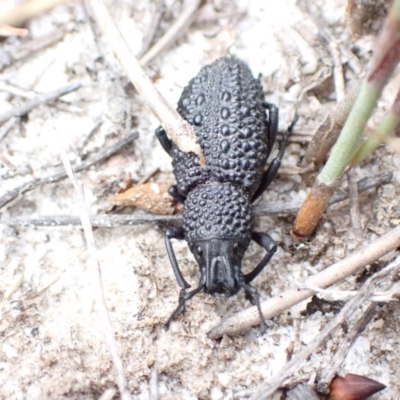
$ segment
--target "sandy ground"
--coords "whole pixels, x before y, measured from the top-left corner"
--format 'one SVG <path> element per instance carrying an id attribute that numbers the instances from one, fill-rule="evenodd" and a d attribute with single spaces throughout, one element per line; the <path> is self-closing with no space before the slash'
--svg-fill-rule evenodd
<path id="1" fill-rule="evenodd" d="M 304 303 L 268 321 L 268 332 L 261 338 L 256 327 L 239 336 L 215 341 L 208 339 L 206 333 L 222 319 L 250 306 L 243 293 L 233 298 L 217 298 L 201 293 L 188 303 L 186 314 L 176 319 L 167 333 L 161 327 L 177 304 L 178 288 L 164 248 L 162 227 L 145 225 L 94 230 L 102 270 L 105 296 L 133 398 L 148 399 L 150 373 L 156 367 L 160 374 L 161 399 L 231 399 L 234 392 L 258 386 L 272 377 L 285 365 L 289 349 L 297 351 L 311 340 L 334 315 L 318 313 L 303 317 Z M 22 91 L 26 96 L 51 91 L 70 82 L 82 82 L 82 88 L 55 103 L 36 108 L 20 124 L 16 124 L 0 144 L 0 152 L 10 163 L 0 162 L 0 195 L 34 177 L 42 177 L 61 165 L 60 154 L 65 147 L 72 161 L 78 161 L 121 139 L 132 130 L 140 132 L 137 141 L 109 160 L 78 175 L 84 185 L 91 213 L 100 213 L 109 208 L 107 200 L 130 173 L 135 182 L 157 167 L 162 171 L 153 180 L 174 183 L 170 161 L 153 134 L 158 122 L 135 92 L 96 29 L 92 27 L 80 3 L 68 3 L 29 23 L 30 37 L 22 39 L 10 38 L 2 42 L 4 54 L 28 42 L 61 30 L 68 31 L 57 44 L 3 68 L 0 82 Z M 0 224 L 0 399 L 84 399 L 111 398 L 116 387 L 114 371 L 95 309 L 88 255 L 82 231 L 79 227 L 11 227 Z M 318 81 L 318 76 L 331 70 L 332 62 L 325 44 L 317 41 L 315 25 L 290 0 L 241 2 L 221 1 L 206 5 L 199 19 L 176 44 L 146 68 L 157 87 L 172 105 L 176 103 L 183 88 L 202 66 L 227 53 L 234 54 L 248 62 L 255 75 L 262 73 L 267 98 L 281 107 L 281 131 L 288 125 L 301 90 L 314 81 L 318 82 L 315 89 L 307 93 L 299 111 L 301 119 L 295 131 L 310 135 L 336 101 L 332 77 Z M 399 223 L 400 156 L 383 147 L 355 172 L 359 178 L 387 171 L 395 172 L 394 182 L 361 196 L 364 236 L 358 239 L 351 228 L 348 203 L 329 210 L 312 242 L 294 246 L 289 232 L 294 217 L 264 217 L 257 220 L 258 229 L 269 233 L 281 246 L 269 266 L 254 282 L 264 300 L 340 259 L 363 243 L 368 243 Z M 341 371 L 362 374 L 385 384 L 389 387 L 374 399 L 399 399 L 399 353 L 400 307 L 395 303 L 383 306 L 350 351 Z M 1 217 L 66 214 L 78 215 L 78 205 L 71 182 L 66 180 L 37 188 L 21 196 L 1 211 Z M 355 38 L 351 35 L 345 1 L 329 0 L 323 3 L 322 16 L 343 47 L 354 51 L 363 67 L 367 64 L 373 44 L 371 35 Z M 121 28 L 130 35 L 132 49 L 138 53 L 154 9 L 153 3 L 123 1 L 110 7 Z M 281 174 L 260 201 L 289 201 L 306 197 L 307 186 L 298 174 Z M 342 328 L 295 375 L 308 377 L 327 367 L 346 328 Z M 197 267 L 185 243 L 174 243 L 177 258 L 189 283 L 196 284 L 198 277 Z M 298 166 L 306 148 L 306 142 L 289 144 L 282 168 Z M 27 100 L 0 87 L 0 110 L 5 111 Z M 166 16 L 160 27 L 162 32 L 182 10 L 182 4 L 168 1 Z M 245 257 L 244 269 L 250 269 L 262 256 L 262 251 L 253 244 Z M 386 109 L 398 85 L 391 85 L 379 105 L 378 116 Z M 356 277 L 350 277 L 335 289 L 353 290 L 360 286 Z M 102 120 L 101 126 L 85 141 L 98 118 Z M 345 75 L 348 80 L 354 79 L 355 73 L 346 66 Z M 222 15 L 215 19 L 213 7 Z M 127 123 L 127 115 L 131 116 L 132 128 Z"/>

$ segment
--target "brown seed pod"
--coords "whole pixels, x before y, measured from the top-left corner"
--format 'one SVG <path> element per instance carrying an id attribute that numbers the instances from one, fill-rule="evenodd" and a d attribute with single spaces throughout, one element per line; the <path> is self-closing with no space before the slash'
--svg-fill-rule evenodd
<path id="1" fill-rule="evenodd" d="M 344 377 L 338 376 L 333 379 L 330 385 L 330 389 L 329 400 L 365 400 L 376 393 L 386 388 L 386 386 L 381 383 L 365 377 L 358 375 L 349 373 Z"/>
<path id="2" fill-rule="evenodd" d="M 182 205 L 175 202 L 168 192 L 169 184 L 161 183 L 155 183 L 151 182 L 134 186 L 124 192 L 108 198 L 108 201 L 117 206 L 134 206 L 156 214 L 171 215 L 181 210 Z"/>

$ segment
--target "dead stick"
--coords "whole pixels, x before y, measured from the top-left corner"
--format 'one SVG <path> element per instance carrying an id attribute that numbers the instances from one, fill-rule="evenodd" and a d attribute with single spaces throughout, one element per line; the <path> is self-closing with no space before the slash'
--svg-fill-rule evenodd
<path id="1" fill-rule="evenodd" d="M 159 223 L 182 222 L 182 214 L 172 215 L 158 215 L 147 213 L 139 213 L 141 214 L 123 215 L 112 215 L 108 214 L 100 215 L 91 215 L 91 225 L 97 227 L 105 227 L 109 228 L 130 225 L 136 225 L 150 223 Z M 56 216 L 46 215 L 35 218 L 22 216 L 5 219 L 0 222 L 12 226 L 74 226 L 79 225 L 79 218 L 76 216 L 60 215 Z M 301 206 L 301 202 L 294 202 L 284 203 L 278 202 L 255 206 L 253 211 L 255 216 L 272 215 L 293 214 L 297 212 Z M 385 173 L 372 177 L 368 177 L 363 179 L 358 182 L 358 189 L 360 193 L 375 187 L 391 182 L 393 177 L 393 173 Z M 342 192 L 335 195 L 331 200 L 331 205 L 348 199 L 348 194 Z M 0 208 L 1 206 L 2 197 L 0 197 Z"/>
<path id="2" fill-rule="evenodd" d="M 23 105 L 19 106 L 7 111 L 0 115 L 0 125 L 13 117 L 21 117 L 25 115 L 38 106 L 49 102 L 76 90 L 80 88 L 81 84 L 77 82 L 71 83 L 61 88 L 38 97 L 30 101 Z"/>
<path id="3" fill-rule="evenodd" d="M 358 272 L 371 263 L 400 246 L 400 226 L 399 226 L 353 254 L 327 268 L 321 272 L 307 279 L 303 284 L 307 286 L 317 286 L 321 288 L 325 288 L 344 279 L 345 278 Z M 208 333 L 208 337 L 212 339 L 216 339 L 226 334 L 230 336 L 236 335 L 254 325 L 259 324 L 259 316 L 256 307 L 252 307 L 224 320 L 210 331 Z M 278 296 L 262 302 L 261 307 L 265 319 L 269 319 L 308 298 L 312 296 L 314 292 L 310 290 L 301 290 L 297 288 L 293 288 L 285 291 Z"/>
<path id="4" fill-rule="evenodd" d="M 159 0 L 155 2 L 155 10 L 152 16 L 152 18 L 146 33 L 143 40 L 141 49 L 136 57 L 140 59 L 149 49 L 153 41 L 159 27 L 163 15 L 165 11 L 165 4 L 164 0 Z"/>
<path id="5" fill-rule="evenodd" d="M 97 23 L 122 66 L 131 82 L 148 105 L 172 140 L 179 148 L 182 152 L 192 152 L 198 155 L 201 165 L 205 165 L 203 154 L 201 148 L 197 142 L 196 133 L 193 127 L 178 114 L 167 102 L 160 94 L 144 71 L 128 46 L 129 38 L 124 38 L 108 11 L 102 0 L 89 0 L 94 15 Z"/>
<path id="6" fill-rule="evenodd" d="M 0 196 L 0 208 L 1 208 L 20 195 L 32 190 L 36 187 L 50 183 L 54 183 L 66 178 L 68 174 L 63 170 L 59 170 L 43 178 L 34 179 L 23 184 L 5 193 L 4 195 Z M 137 138 L 138 134 L 134 132 L 118 143 L 114 144 L 88 159 L 75 167 L 75 171 L 78 172 L 89 168 L 95 164 L 105 161 L 113 155 L 117 153 L 130 143 Z"/>
<path id="7" fill-rule="evenodd" d="M 11 129 L 19 120 L 19 118 L 17 117 L 12 117 L 5 125 L 0 131 L 0 142 L 5 138 Z"/>
<path id="8" fill-rule="evenodd" d="M 198 9 L 202 4 L 204 0 L 191 0 L 187 8 L 183 11 L 179 17 L 171 26 L 167 31 L 158 41 L 155 45 L 151 47 L 149 51 L 140 58 L 140 63 L 143 67 L 148 64 L 175 42 L 178 37 L 188 28 L 193 21 L 195 17 L 196 13 Z"/>
<path id="9" fill-rule="evenodd" d="M 327 394 L 329 391 L 329 385 L 335 375 L 337 375 L 350 349 L 369 323 L 376 313 L 378 308 L 376 303 L 374 303 L 369 305 L 365 311 L 341 342 L 330 363 L 325 367 L 320 379 L 318 381 L 318 392 Z"/>
<path id="10" fill-rule="evenodd" d="M 8 24 L 14 26 L 18 26 L 27 21 L 52 9 L 52 8 L 65 1 L 66 0 L 29 0 L 21 3 L 14 7 L 11 11 L 2 13 L 0 15 L 0 24 Z"/>
<path id="11" fill-rule="evenodd" d="M 75 189 L 80 210 L 80 217 L 86 241 L 87 248 L 89 253 L 89 260 L 91 267 L 89 271 L 91 274 L 91 281 L 94 282 L 94 297 L 97 307 L 101 326 L 105 337 L 106 345 L 108 346 L 117 375 L 117 381 L 120 394 L 122 399 L 127 400 L 132 400 L 125 374 L 122 360 L 119 354 L 114 332 L 108 312 L 104 294 L 101 276 L 101 267 L 97 255 L 97 251 L 92 227 L 91 226 L 84 191 L 83 184 L 77 181 L 66 151 L 61 154 L 65 170 Z"/>
<path id="12" fill-rule="evenodd" d="M 271 383 L 264 384 L 255 391 L 251 399 L 266 399 L 276 391 L 282 385 L 285 380 L 300 368 L 305 362 L 327 339 L 339 326 L 348 320 L 351 316 L 368 298 L 375 284 L 391 274 L 397 273 L 400 267 L 400 256 L 385 268 L 368 279 L 358 292 L 356 296 L 346 303 L 338 315 L 326 325 L 320 333 L 305 347 L 296 354 L 294 358 L 289 362 L 276 374 Z M 398 236 L 400 244 L 400 228 L 399 226 Z"/>
<path id="13" fill-rule="evenodd" d="M 353 228 L 355 233 L 358 238 L 361 238 L 363 231 L 362 226 L 360 209 L 358 188 L 355 170 L 352 169 L 347 172 L 349 190 L 350 202 L 350 215 Z"/>

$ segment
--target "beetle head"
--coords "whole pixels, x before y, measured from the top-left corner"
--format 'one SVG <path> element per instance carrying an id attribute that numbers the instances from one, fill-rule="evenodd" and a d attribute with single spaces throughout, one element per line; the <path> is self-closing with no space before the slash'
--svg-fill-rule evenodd
<path id="1" fill-rule="evenodd" d="M 241 263 L 247 247 L 245 243 L 239 240 L 225 239 L 209 239 L 196 241 L 191 248 L 191 250 L 195 257 L 200 267 L 201 273 L 200 283 L 204 285 L 205 292 L 212 294 L 220 293 L 224 294 L 228 297 L 236 294 L 239 290 L 238 279 L 242 280 Z"/>

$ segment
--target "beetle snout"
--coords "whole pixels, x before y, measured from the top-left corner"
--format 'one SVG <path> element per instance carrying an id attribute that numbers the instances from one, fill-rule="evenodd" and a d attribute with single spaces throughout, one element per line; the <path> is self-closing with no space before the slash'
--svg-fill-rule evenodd
<path id="1" fill-rule="evenodd" d="M 228 297 L 236 293 L 239 289 L 236 284 L 236 280 L 234 274 L 234 268 L 224 256 L 220 256 L 213 258 L 206 268 L 205 291 L 212 294 L 223 294 Z"/>

